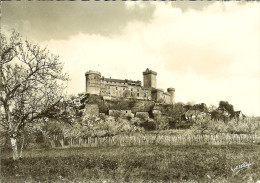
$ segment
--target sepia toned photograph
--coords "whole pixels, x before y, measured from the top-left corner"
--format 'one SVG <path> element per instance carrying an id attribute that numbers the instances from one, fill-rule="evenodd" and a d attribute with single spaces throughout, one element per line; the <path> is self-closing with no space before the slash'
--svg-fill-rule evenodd
<path id="1" fill-rule="evenodd" d="M 0 104 L 0 183 L 152 183 L 260 183 L 260 3 L 255 1 L 95 1 L 23 1 L 1 1 Z"/>

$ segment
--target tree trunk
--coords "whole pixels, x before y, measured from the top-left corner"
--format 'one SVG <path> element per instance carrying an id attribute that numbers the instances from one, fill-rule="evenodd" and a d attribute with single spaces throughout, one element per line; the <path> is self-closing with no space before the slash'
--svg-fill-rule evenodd
<path id="1" fill-rule="evenodd" d="M 14 137 L 9 138 L 11 139 L 11 144 L 13 152 L 13 160 L 17 160 L 18 158 L 17 142 L 17 139 Z"/>
<path id="2" fill-rule="evenodd" d="M 5 136 L 5 139 L 4 148 L 8 149 L 6 148 L 8 148 L 9 140 L 9 135 L 8 132 Z"/>
<path id="3" fill-rule="evenodd" d="M 52 138 L 50 141 L 52 149 L 53 148 L 55 148 L 55 142 Z"/>
<path id="4" fill-rule="evenodd" d="M 22 142 L 20 150 L 20 154 L 19 157 L 22 158 L 23 149 L 24 143 L 24 133 L 22 136 Z"/>
<path id="5" fill-rule="evenodd" d="M 63 136 L 60 140 L 60 143 L 63 148 L 64 146 L 64 141 Z"/>

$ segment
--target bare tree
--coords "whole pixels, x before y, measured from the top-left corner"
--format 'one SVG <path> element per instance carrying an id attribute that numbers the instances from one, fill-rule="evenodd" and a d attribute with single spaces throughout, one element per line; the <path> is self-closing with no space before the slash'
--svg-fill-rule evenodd
<path id="1" fill-rule="evenodd" d="M 66 74 L 62 74 L 63 65 L 59 60 L 58 56 L 49 53 L 49 51 L 45 48 L 41 49 L 39 45 L 30 43 L 29 41 L 23 41 L 21 35 L 14 30 L 9 40 L 5 35 L 1 34 L 1 51 L 0 74 L 0 111 L 1 115 L 0 124 L 9 134 L 13 152 L 13 159 L 16 160 L 19 156 L 17 141 L 20 138 L 24 136 L 24 129 L 26 125 L 33 126 L 36 122 L 48 121 L 48 118 L 55 117 L 55 111 L 62 101 L 64 86 L 63 82 L 67 80 L 68 76 Z"/>

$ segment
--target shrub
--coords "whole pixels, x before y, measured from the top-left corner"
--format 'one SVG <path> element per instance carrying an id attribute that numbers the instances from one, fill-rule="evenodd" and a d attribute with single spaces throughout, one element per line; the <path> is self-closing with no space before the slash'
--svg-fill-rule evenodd
<path id="1" fill-rule="evenodd" d="M 208 118 L 204 118 L 206 119 L 201 119 L 195 120 L 192 126 L 191 125 L 191 130 L 195 133 L 197 133 L 203 135 L 209 132 L 210 130 L 210 126 L 215 122 L 211 120 Z"/>
<path id="2" fill-rule="evenodd" d="M 210 120 L 209 122 L 209 126 L 208 128 L 211 133 L 215 134 L 222 133 L 226 133 L 228 131 L 226 123 L 225 123 L 222 121 L 216 121 Z"/>
<path id="3" fill-rule="evenodd" d="M 148 112 L 137 112 L 136 115 L 136 117 L 140 118 L 141 121 L 145 121 L 148 120 L 149 116 Z"/>
<path id="4" fill-rule="evenodd" d="M 178 121 L 171 118 L 169 121 L 169 129 L 176 129 L 177 127 L 177 125 Z"/>
<path id="5" fill-rule="evenodd" d="M 252 134 L 250 133 L 259 133 L 260 129 L 260 120 L 254 117 L 248 117 L 248 118 L 238 121 L 234 119 L 229 121 L 227 124 L 227 126 L 228 132 L 233 133 L 241 134 L 243 133 L 247 134 L 246 133 Z"/>
<path id="6" fill-rule="evenodd" d="M 146 130 L 151 131 L 152 130 L 156 130 L 156 123 L 154 121 L 150 120 L 151 121 L 147 121 L 140 123 L 140 127 L 142 127 Z"/>
<path id="7" fill-rule="evenodd" d="M 223 121 L 217 121 L 211 120 L 207 118 L 195 120 L 193 126 L 190 128 L 196 133 L 204 134 L 207 133 L 215 134 L 222 133 L 227 133 L 227 132 L 232 134 L 236 133 L 237 134 L 246 134 L 259 133 L 260 129 L 260 120 L 257 120 L 257 118 L 252 118 L 247 118 L 243 120 L 238 121 L 234 119 L 230 120 L 227 124 Z"/>
<path id="8" fill-rule="evenodd" d="M 36 133 L 36 138 L 35 142 L 38 143 L 43 143 L 44 141 L 44 134 L 43 136 L 42 131 L 41 133 L 40 131 Z"/>
<path id="9" fill-rule="evenodd" d="M 156 120 L 155 121 L 156 125 L 156 129 L 159 130 L 165 130 L 169 129 L 169 122 L 168 118 L 164 117 L 162 117 Z"/>

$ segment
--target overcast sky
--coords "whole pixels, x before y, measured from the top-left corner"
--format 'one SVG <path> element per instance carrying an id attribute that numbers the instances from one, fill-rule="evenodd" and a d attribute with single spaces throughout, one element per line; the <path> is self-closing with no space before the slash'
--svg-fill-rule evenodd
<path id="1" fill-rule="evenodd" d="M 103 76 L 121 79 L 143 80 L 142 73 L 147 67 L 157 72 L 157 87 L 165 90 L 169 87 L 174 87 L 176 91 L 176 102 L 188 102 L 212 104 L 217 105 L 220 100 L 224 100 L 234 105 L 235 110 L 241 110 L 247 115 L 260 115 L 260 4 L 256 2 L 181 2 L 123 2 L 119 1 L 113 2 L 84 2 L 80 1 L 74 2 L 43 2 L 39 1 L 25 2 L 6 1 L 2 3 L 1 32 L 8 33 L 13 27 L 27 39 L 45 46 L 53 53 L 60 55 L 60 60 L 65 63 L 65 70 L 71 77 L 68 89 L 68 94 L 85 92 L 85 79 L 84 73 L 89 70 L 96 70 L 101 72 Z"/>

